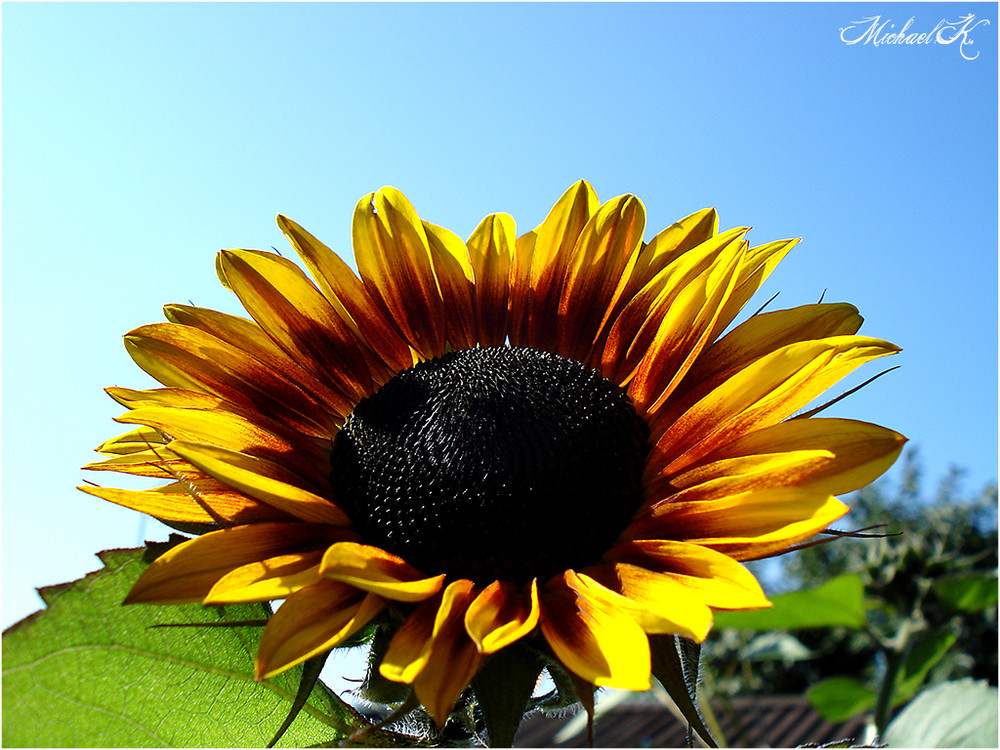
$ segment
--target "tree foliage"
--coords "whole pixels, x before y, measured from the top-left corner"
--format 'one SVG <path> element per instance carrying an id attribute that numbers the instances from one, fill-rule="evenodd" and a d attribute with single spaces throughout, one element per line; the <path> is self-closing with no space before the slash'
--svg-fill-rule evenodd
<path id="1" fill-rule="evenodd" d="M 719 626 L 705 646 L 706 664 L 711 670 L 707 687 L 718 695 L 807 693 L 816 708 L 832 720 L 872 710 L 877 728 L 884 729 L 892 714 L 924 686 L 968 677 L 997 685 L 997 490 L 994 484 L 969 497 L 961 492 L 961 471 L 951 470 L 931 496 L 925 496 L 918 457 L 911 451 L 904 460 L 901 478 L 894 487 L 879 483 L 854 494 L 847 502 L 853 508 L 841 527 L 860 528 L 884 523 L 884 537 L 871 539 L 846 538 L 804 549 L 781 560 L 782 588 L 790 592 L 782 607 L 805 606 L 806 599 L 795 598 L 839 576 L 859 580 L 864 589 L 865 613 L 863 625 L 787 626 L 785 631 L 760 634 L 739 617 L 719 616 Z"/>

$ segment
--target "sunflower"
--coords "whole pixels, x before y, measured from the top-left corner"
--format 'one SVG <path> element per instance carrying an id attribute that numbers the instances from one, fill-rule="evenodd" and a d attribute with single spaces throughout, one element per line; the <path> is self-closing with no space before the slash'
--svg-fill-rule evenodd
<path id="1" fill-rule="evenodd" d="M 630 194 L 601 203 L 583 180 L 568 189 L 537 228 L 518 237 L 510 215 L 487 216 L 467 240 L 420 218 L 403 194 L 390 186 L 361 198 L 353 214 L 352 237 L 358 273 L 295 222 L 280 215 L 277 222 L 313 278 L 278 253 L 226 249 L 217 256 L 217 274 L 250 315 L 248 319 L 189 305 L 166 305 L 166 323 L 145 324 L 124 336 L 128 353 L 164 388 L 107 390 L 128 412 L 117 420 L 134 428 L 96 449 L 105 459 L 84 467 L 168 480 L 146 491 L 86 486 L 82 490 L 196 534 L 153 561 L 125 602 L 226 604 L 283 600 L 264 629 L 256 660 L 257 678 L 266 679 L 342 644 L 373 621 L 388 634 L 375 657 L 380 677 L 407 686 L 439 726 L 490 657 L 527 645 L 581 685 L 643 690 L 651 686 L 650 636 L 669 634 L 701 642 L 711 627 L 713 610 L 769 607 L 759 584 L 741 562 L 772 556 L 819 533 L 848 510 L 835 496 L 860 488 L 884 472 L 900 453 L 905 437 L 874 424 L 795 413 L 856 368 L 899 349 L 886 341 L 856 335 L 862 320 L 852 305 L 829 302 L 758 314 L 731 328 L 734 318 L 797 239 L 750 247 L 743 227 L 719 233 L 715 210 L 697 211 L 643 242 L 646 209 Z"/>

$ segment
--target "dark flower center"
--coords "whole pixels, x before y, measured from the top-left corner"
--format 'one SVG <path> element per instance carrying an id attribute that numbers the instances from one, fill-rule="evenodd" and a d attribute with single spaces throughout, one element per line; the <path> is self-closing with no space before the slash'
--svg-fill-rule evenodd
<path id="1" fill-rule="evenodd" d="M 401 372 L 355 408 L 334 441 L 331 476 L 337 502 L 346 510 L 364 541 L 399 556 L 428 575 L 444 572 L 485 584 L 497 579 L 523 583 L 594 563 L 611 546 L 641 502 L 640 482 L 647 449 L 648 428 L 635 412 L 625 393 L 590 367 L 550 353 L 527 348 L 495 347 L 455 351 Z"/>

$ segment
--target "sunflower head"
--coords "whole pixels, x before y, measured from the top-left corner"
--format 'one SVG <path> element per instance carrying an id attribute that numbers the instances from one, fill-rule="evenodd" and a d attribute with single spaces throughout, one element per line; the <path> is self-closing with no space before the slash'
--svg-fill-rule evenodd
<path id="1" fill-rule="evenodd" d="M 402 558 L 421 569 L 439 571 L 484 585 L 500 580 L 523 585 L 535 578 L 547 579 L 568 568 L 580 568 L 599 558 L 626 526 L 641 502 L 641 482 L 648 431 L 622 390 L 582 363 L 540 350 L 507 346 L 457 350 L 406 369 L 357 406 L 333 442 L 331 482 L 334 494 L 366 541 Z M 511 555 L 514 539 L 520 553 Z"/>
<path id="2" fill-rule="evenodd" d="M 892 465 L 906 439 L 875 424 L 796 413 L 863 363 L 899 351 L 889 342 L 857 335 L 862 319 L 849 303 L 827 303 L 757 314 L 734 326 L 734 318 L 796 241 L 750 246 L 743 228 L 720 232 L 714 210 L 696 211 L 644 242 L 645 207 L 632 195 L 600 203 L 590 185 L 579 181 L 562 196 L 540 226 L 518 237 L 512 217 L 498 213 L 485 218 L 467 240 L 421 219 L 401 192 L 386 187 L 359 200 L 351 227 L 358 274 L 295 222 L 281 216 L 278 223 L 311 275 L 277 254 L 246 250 L 220 252 L 217 273 L 249 313 L 247 319 L 183 304 L 165 307 L 168 322 L 143 326 L 126 335 L 126 346 L 138 364 L 164 386 L 150 390 L 109 389 L 131 431 L 98 447 L 104 458 L 86 468 L 154 477 L 166 483 L 147 491 L 84 487 L 87 492 L 199 534 L 162 554 L 134 585 L 128 603 L 283 601 L 264 629 L 256 664 L 260 680 L 343 644 L 368 624 L 377 625 L 371 678 L 409 689 L 440 727 L 469 685 L 490 721 L 499 680 L 518 675 L 525 703 L 543 667 L 582 700 L 595 685 L 646 690 L 663 635 L 702 641 L 711 627 L 713 610 L 769 607 L 759 584 L 740 562 L 779 553 L 825 529 L 848 510 L 836 496 L 865 486 Z"/>

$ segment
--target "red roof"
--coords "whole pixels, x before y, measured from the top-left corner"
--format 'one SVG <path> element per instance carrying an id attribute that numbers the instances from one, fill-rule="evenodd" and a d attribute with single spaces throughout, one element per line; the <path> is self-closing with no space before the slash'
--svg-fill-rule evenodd
<path id="1" fill-rule="evenodd" d="M 808 744 L 815 746 L 852 738 L 851 744 L 864 745 L 864 716 L 858 716 L 845 722 L 831 723 L 819 716 L 803 696 L 761 696 L 730 699 L 728 708 L 720 703 L 712 703 L 722 734 L 725 747 L 795 747 Z M 595 730 L 595 747 L 686 747 L 686 724 L 676 718 L 663 704 L 629 700 L 601 715 L 599 702 Z M 561 729 L 576 717 L 550 718 L 540 713 L 525 718 L 515 741 L 515 747 L 588 747 L 585 723 L 576 732 L 569 728 L 569 736 L 557 737 Z"/>

